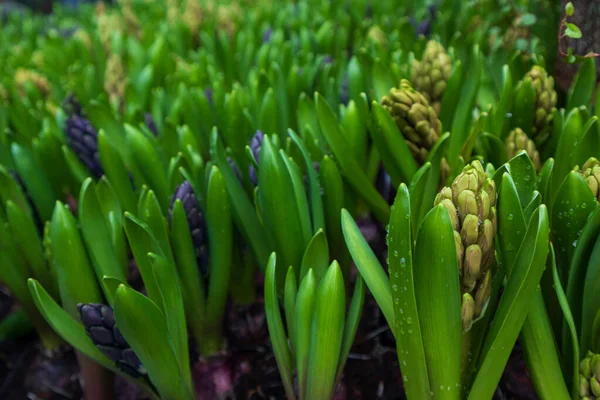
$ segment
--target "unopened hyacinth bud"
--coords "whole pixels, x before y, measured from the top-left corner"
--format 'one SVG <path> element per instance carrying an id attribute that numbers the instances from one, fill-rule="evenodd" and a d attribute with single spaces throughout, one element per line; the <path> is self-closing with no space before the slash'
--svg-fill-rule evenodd
<path id="1" fill-rule="evenodd" d="M 65 126 L 66 135 L 68 144 L 81 162 L 87 167 L 94 178 L 98 179 L 102 176 L 104 172 L 100 162 L 97 141 L 98 133 L 87 119 L 78 115 L 74 114 L 67 119 Z"/>
<path id="2" fill-rule="evenodd" d="M 556 109 L 557 98 L 557 94 L 554 88 L 554 82 L 553 77 L 549 76 L 543 67 L 536 65 L 527 73 L 526 78 L 530 78 L 535 92 L 535 113 L 534 124 L 532 130 L 532 137 L 538 147 L 542 146 L 547 140 L 551 132 L 553 119 L 553 114 Z"/>
<path id="3" fill-rule="evenodd" d="M 579 395 L 582 400 L 595 400 L 600 399 L 600 354 L 595 354 L 589 351 L 587 355 L 580 363 L 579 374 Z"/>
<path id="4" fill-rule="evenodd" d="M 64 111 L 67 116 L 76 115 L 83 116 L 83 110 L 81 105 L 75 94 L 69 93 L 63 102 L 62 107 Z"/>
<path id="5" fill-rule="evenodd" d="M 18 68 L 15 73 L 14 79 L 16 84 L 19 89 L 20 96 L 25 96 L 25 85 L 28 83 L 32 84 L 43 96 L 48 96 L 52 88 L 46 77 L 39 73 L 33 70 L 22 68 Z"/>
<path id="6" fill-rule="evenodd" d="M 81 322 L 82 322 L 88 335 L 96 346 L 103 354 L 116 363 L 119 368 L 136 379 L 137 378 L 147 373 L 139 358 L 131 348 L 121 333 L 115 322 L 113 309 L 107 305 L 92 303 L 87 304 L 78 304 Z"/>
<path id="7" fill-rule="evenodd" d="M 505 142 L 508 158 L 511 159 L 520 153 L 521 151 L 525 151 L 535 166 L 536 171 L 540 171 L 541 165 L 540 156 L 533 140 L 529 139 L 526 133 L 520 128 L 516 128 L 510 132 Z"/>
<path id="8" fill-rule="evenodd" d="M 239 182 L 242 183 L 243 181 L 242 175 L 241 172 L 234 159 L 230 157 L 227 157 L 227 160 L 235 175 Z"/>
<path id="9" fill-rule="evenodd" d="M 127 82 L 127 77 L 123 61 L 120 55 L 116 54 L 111 54 L 108 58 L 104 78 L 104 88 L 109 97 L 111 103 L 121 104 L 124 96 Z"/>
<path id="10" fill-rule="evenodd" d="M 575 170 L 581 173 L 586 182 L 597 200 L 600 202 L 600 161 L 594 157 L 590 157 L 584 164 L 580 170 L 578 167 Z"/>
<path id="11" fill-rule="evenodd" d="M 392 88 L 389 94 L 383 97 L 382 102 L 383 107 L 389 111 L 391 115 L 405 139 L 408 146 L 415 159 L 420 165 L 424 164 L 432 147 L 436 144 L 441 134 L 441 123 L 436 112 L 430 105 L 426 97 L 412 87 L 408 81 L 403 79 L 399 88 Z"/>
<path id="12" fill-rule="evenodd" d="M 250 149 L 257 164 L 261 163 L 260 162 L 260 154 L 264 138 L 264 134 L 262 131 L 258 130 L 252 138 L 250 142 Z M 258 178 L 255 167 L 251 164 L 249 168 L 249 177 L 254 187 L 258 185 Z"/>
<path id="13" fill-rule="evenodd" d="M 208 274 L 208 234 L 204 215 L 201 209 L 197 198 L 189 181 L 185 181 L 178 186 L 172 198 L 169 213 L 169 218 L 171 219 L 174 205 L 177 200 L 181 201 L 189 227 L 194 248 L 197 263 L 204 277 Z"/>
<path id="14" fill-rule="evenodd" d="M 411 72 L 411 79 L 415 89 L 422 93 L 439 116 L 442 97 L 446 89 L 449 78 L 452 71 L 452 60 L 444 47 L 438 41 L 430 40 L 428 42 L 421 61 L 413 61 Z"/>
<path id="15" fill-rule="evenodd" d="M 145 123 L 148 128 L 155 136 L 159 135 L 158 129 L 156 125 L 155 121 L 151 113 L 146 112 L 144 115 L 144 119 Z"/>
<path id="16" fill-rule="evenodd" d="M 496 191 L 494 181 L 487 176 L 480 161 L 475 161 L 463 168 L 462 173 L 455 178 L 451 187 L 444 187 L 437 196 L 435 200 L 435 205 L 441 204 L 448 210 L 453 227 L 462 294 L 469 294 L 474 301 L 474 309 L 473 318 L 480 316 L 491 294 L 491 267 L 494 261 L 494 239 L 497 231 L 496 212 Z M 463 320 L 463 325 L 469 328 L 472 321 Z"/>
<path id="17" fill-rule="evenodd" d="M 378 172 L 376 179 L 375 186 L 378 191 L 388 204 L 391 204 L 393 201 L 395 196 L 393 196 L 392 192 L 393 188 L 392 187 L 391 178 L 385 169 L 383 165 L 381 165 Z"/>

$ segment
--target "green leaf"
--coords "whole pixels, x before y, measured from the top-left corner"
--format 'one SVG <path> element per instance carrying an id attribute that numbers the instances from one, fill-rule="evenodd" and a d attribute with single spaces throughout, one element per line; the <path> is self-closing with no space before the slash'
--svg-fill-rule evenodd
<path id="1" fill-rule="evenodd" d="M 131 214 L 125 212 L 124 227 L 135 261 L 137 265 L 149 298 L 156 304 L 162 304 L 162 298 L 158 284 L 156 280 L 148 257 L 148 253 L 154 253 L 162 256 L 162 249 L 149 230 L 148 226 Z"/>
<path id="2" fill-rule="evenodd" d="M 508 131 L 507 127 L 510 121 L 507 115 L 512 107 L 513 97 L 513 81 L 509 65 L 504 65 L 502 68 L 503 85 L 499 100 L 494 107 L 492 111 L 491 124 L 492 128 L 491 133 L 502 140 L 504 140 Z"/>
<path id="3" fill-rule="evenodd" d="M 154 191 L 153 190 L 149 190 L 146 195 L 140 211 L 140 217 L 147 225 L 149 231 L 162 250 L 160 255 L 164 255 L 167 260 L 170 264 L 174 265 L 174 259 L 170 243 L 168 231 L 168 223 L 161 210 L 159 202 Z"/>
<path id="4" fill-rule="evenodd" d="M 510 166 L 510 173 L 517 189 L 522 207 L 524 207 L 531 202 L 535 188 L 536 173 L 535 168 L 530 158 L 525 152 L 521 152 L 508 162 Z"/>
<path id="5" fill-rule="evenodd" d="M 511 126 L 513 128 L 520 127 L 524 132 L 528 133 L 532 131 L 535 114 L 535 102 L 536 96 L 531 79 L 530 78 L 526 78 L 519 83 L 515 91 L 512 113 Z"/>
<path id="6" fill-rule="evenodd" d="M 555 258 L 554 247 L 551 242 L 550 260 L 552 268 L 552 275 L 555 289 L 559 304 L 564 316 L 566 325 L 568 326 L 572 347 L 572 353 L 573 357 L 571 361 L 572 375 L 571 388 L 571 398 L 576 399 L 579 394 L 579 389 L 578 385 L 579 381 L 579 355 L 578 336 L 569 305 L 567 297 L 565 293 L 559 276 Z"/>
<path id="7" fill-rule="evenodd" d="M 574 14 L 575 10 L 575 9 L 572 2 L 568 2 L 565 7 L 565 12 L 567 16 L 571 16 Z"/>
<path id="8" fill-rule="evenodd" d="M 357 275 L 353 295 L 349 309 L 344 330 L 344 335 L 337 370 L 336 381 L 339 381 L 355 338 L 361 318 L 365 297 L 365 288 L 363 279 Z"/>
<path id="9" fill-rule="evenodd" d="M 319 230 L 313 237 L 309 243 L 304 253 L 302 260 L 299 278 L 301 282 L 310 269 L 312 269 L 317 285 L 321 280 L 321 279 L 325 274 L 329 265 L 329 249 L 327 240 L 323 230 Z"/>
<path id="10" fill-rule="evenodd" d="M 394 326 L 394 317 L 392 293 L 387 275 L 350 214 L 346 209 L 342 209 L 341 213 L 342 225 L 342 229 L 347 246 L 359 272 L 375 299 L 390 326 Z"/>
<path id="11" fill-rule="evenodd" d="M 544 269 L 549 247 L 549 224 L 546 206 L 542 205 L 534 213 L 517 256 L 494 318 L 484 344 L 480 359 L 479 369 L 469 395 L 469 399 L 491 398 L 496 388 L 512 349 L 532 303 L 527 300 L 532 298 L 536 292 Z"/>
<path id="12" fill-rule="evenodd" d="M 166 259 L 150 252 L 149 256 L 156 282 L 160 282 L 159 288 L 162 296 L 162 310 L 164 310 L 164 314 L 169 335 L 172 341 L 176 358 L 179 362 L 179 367 L 187 386 L 192 387 L 188 343 L 188 338 L 185 320 L 184 306 L 178 276 L 172 273 L 173 266 L 169 265 Z"/>
<path id="13" fill-rule="evenodd" d="M 324 99 L 320 94 L 315 93 L 315 101 L 318 115 L 322 130 L 345 177 L 354 190 L 362 196 L 380 222 L 387 223 L 390 214 L 388 205 L 381 195 L 377 192 L 372 183 L 362 170 L 355 158 L 352 155 L 352 150 L 349 144 L 345 139 L 344 134 L 331 109 Z"/>
<path id="14" fill-rule="evenodd" d="M 409 398 L 428 398 L 431 390 L 429 380 L 420 322 L 417 307 L 413 269 L 411 215 L 412 206 L 408 189 L 405 184 L 400 184 L 392 210 L 388 236 L 388 254 L 390 277 L 394 306 L 394 324 L 392 328 L 396 333 L 396 341 L 399 363 L 404 381 L 404 387 Z M 415 195 L 417 199 L 421 197 Z"/>
<path id="15" fill-rule="evenodd" d="M 463 85 L 463 70 L 461 61 L 459 60 L 454 63 L 453 69 L 447 83 L 447 86 L 442 98 L 440 109 L 441 111 L 439 117 L 443 127 L 448 127 L 452 126 L 453 119 L 454 119 L 461 94 L 461 90 Z"/>
<path id="16" fill-rule="evenodd" d="M 396 79 L 394 77 L 392 72 L 383 61 L 378 58 L 375 60 L 372 71 L 373 87 L 375 95 L 377 101 L 381 101 L 382 98 L 387 95 L 392 88 L 396 87 L 397 83 Z"/>
<path id="17" fill-rule="evenodd" d="M 421 167 L 413 177 L 413 179 L 410 184 L 410 192 L 414 198 L 423 199 L 423 201 L 414 202 L 410 203 L 411 209 L 410 208 L 411 224 L 412 230 L 411 235 L 415 236 L 422 220 L 433 204 L 427 204 L 427 200 L 424 199 L 425 195 L 424 194 L 426 190 L 432 174 L 432 168 L 431 163 L 427 162 Z M 394 213 L 394 209 L 392 209 L 392 214 Z"/>
<path id="18" fill-rule="evenodd" d="M 310 342 L 312 329 L 313 309 L 317 284 L 312 269 L 309 269 L 303 280 L 301 281 L 296 300 L 295 316 L 296 336 L 295 342 L 296 344 L 296 367 L 298 379 L 298 388 L 299 398 L 302 400 L 306 399 L 306 389 L 308 374 L 308 360 L 310 348 Z"/>
<path id="19" fill-rule="evenodd" d="M 292 376 L 292 356 L 288 344 L 280 312 L 278 301 L 278 295 L 276 273 L 276 254 L 272 253 L 265 271 L 264 293 L 265 299 L 265 311 L 269 333 L 273 347 L 273 350 L 282 379 L 288 399 L 295 400 L 294 388 Z"/>
<path id="20" fill-rule="evenodd" d="M 310 210 L 305 190 L 305 186 L 301 177 L 300 170 L 294 160 L 281 149 L 279 153 L 287 169 L 288 175 L 293 186 L 293 192 L 296 199 L 296 205 L 298 212 L 300 224 L 303 233 L 304 243 L 308 243 L 308 242 L 312 236 L 312 228 Z M 320 196 L 320 192 L 316 194 Z"/>
<path id="21" fill-rule="evenodd" d="M 416 304 L 423 340 L 423 345 L 430 381 L 436 384 L 430 388 L 435 399 L 461 399 L 461 347 L 462 333 L 460 288 L 455 243 L 450 217 L 447 211 L 441 204 L 431 210 L 423 220 L 417 236 L 413 269 Z M 415 322 L 407 317 L 405 321 L 406 335 Z M 395 288 L 399 291 L 405 291 L 404 286 Z M 396 332 L 397 337 L 402 335 L 402 326 L 400 332 Z"/>
<path id="22" fill-rule="evenodd" d="M 584 282 L 582 310 L 581 335 L 581 353 L 584 354 L 592 350 L 592 344 L 595 339 L 593 336 L 593 326 L 596 316 L 600 309 L 600 237 L 596 242 L 590 257 Z"/>
<path id="23" fill-rule="evenodd" d="M 109 141 L 103 131 L 100 131 L 98 135 L 98 145 L 100 160 L 105 174 L 110 181 L 119 199 L 124 211 L 134 212 L 136 209 L 136 200 L 126 168 L 119 152 Z"/>
<path id="24" fill-rule="evenodd" d="M 284 306 L 286 323 L 289 339 L 292 358 L 292 363 L 294 363 L 296 344 L 297 333 L 296 328 L 295 310 L 296 304 L 297 289 L 296 275 L 293 267 L 289 266 L 286 276 L 284 291 Z"/>
<path id="25" fill-rule="evenodd" d="M 569 37 L 575 39 L 580 39 L 582 36 L 581 30 L 574 24 L 572 23 L 566 23 L 566 28 L 564 34 Z"/>
<path id="26" fill-rule="evenodd" d="M 502 165 L 508 161 L 508 157 L 505 143 L 501 141 L 499 137 L 486 132 L 483 132 L 479 138 L 479 139 L 484 145 L 486 150 L 485 155 L 487 161 L 494 165 Z"/>
<path id="27" fill-rule="evenodd" d="M 51 251 L 56 270 L 62 307 L 72 316 L 78 316 L 77 303 L 103 303 L 103 297 L 89 260 L 87 252 L 77 227 L 77 222 L 68 208 L 57 201 L 53 214 L 50 227 Z"/>
<path id="28" fill-rule="evenodd" d="M 149 299 L 140 293 L 121 284 L 116 292 L 114 308 L 115 321 L 126 340 L 140 360 L 146 370 L 151 381 L 162 398 L 169 399 L 193 399 L 191 389 L 187 384 L 174 351 L 166 320 L 158 306 Z"/>
<path id="29" fill-rule="evenodd" d="M 398 186 L 402 182 L 409 182 L 417 170 L 417 165 L 405 141 L 396 124 L 388 111 L 383 108 L 378 102 L 372 102 L 372 120 L 370 132 L 373 140 L 383 161 L 386 170 L 390 175 L 394 186 Z"/>
<path id="30" fill-rule="evenodd" d="M 42 220 L 45 221 L 50 219 L 53 211 L 54 203 L 57 198 L 50 183 L 35 160 L 30 150 L 16 143 L 12 143 L 11 148 L 13 159 L 18 172 L 27 190 L 31 195 L 32 201 L 36 208 Z"/>
<path id="31" fill-rule="evenodd" d="M 98 281 L 101 281 L 104 276 L 112 276 L 122 281 L 127 281 L 126 272 L 122 268 L 122 264 L 116 255 L 112 240 L 111 230 L 107 225 L 98 199 L 96 193 L 96 187 L 91 178 L 87 178 L 82 185 L 79 197 L 78 212 L 83 238 L 86 244 Z M 102 289 L 109 304 L 113 304 L 114 297 L 114 293 L 106 287 L 102 285 Z"/>
<path id="32" fill-rule="evenodd" d="M 322 161 L 320 167 L 320 179 L 323 189 L 323 201 L 327 241 L 332 255 L 331 259 L 343 260 L 343 256 L 347 251 L 344 242 L 341 227 L 341 222 L 339 210 L 344 207 L 344 185 L 340 173 L 336 164 L 329 156 L 325 156 Z"/>
<path id="33" fill-rule="evenodd" d="M 573 79 L 569 90 L 566 109 L 569 110 L 577 107 L 584 106 L 589 107 L 591 103 L 593 93 L 596 80 L 596 59 L 592 57 L 587 59 L 580 65 L 579 70 Z"/>
<path id="34" fill-rule="evenodd" d="M 520 25 L 525 26 L 531 26 L 535 24 L 537 20 L 536 16 L 534 14 L 528 13 L 521 16 Z"/>
<path id="35" fill-rule="evenodd" d="M 318 287 L 315 295 L 313 319 L 311 330 L 311 342 L 308 361 L 307 394 L 307 399 L 329 399 L 333 394 L 344 333 L 346 302 L 343 277 L 338 263 L 334 260 Z"/>

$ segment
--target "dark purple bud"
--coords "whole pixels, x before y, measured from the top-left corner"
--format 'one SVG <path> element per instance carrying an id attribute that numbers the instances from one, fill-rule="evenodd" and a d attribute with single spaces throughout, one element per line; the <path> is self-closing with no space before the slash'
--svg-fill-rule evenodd
<path id="1" fill-rule="evenodd" d="M 100 162 L 97 144 L 97 131 L 91 124 L 89 120 L 79 115 L 73 114 L 67 119 L 65 127 L 67 142 L 77 157 L 89 170 L 91 174 L 95 179 L 99 179 L 104 173 L 103 169 Z"/>
<path id="2" fill-rule="evenodd" d="M 393 193 L 394 189 L 392 185 L 390 176 L 385 170 L 384 166 L 381 164 L 376 180 L 376 187 L 378 191 L 386 201 L 390 204 L 394 201 L 395 196 Z"/>
<path id="3" fill-rule="evenodd" d="M 272 34 L 272 30 L 271 28 L 267 28 L 263 35 L 263 43 L 268 43 L 271 39 Z"/>
<path id="4" fill-rule="evenodd" d="M 63 102 L 62 107 L 65 112 L 67 116 L 76 115 L 83 116 L 83 112 L 82 107 L 74 93 L 70 93 Z"/>
<path id="5" fill-rule="evenodd" d="M 417 34 L 418 36 L 422 35 L 426 37 L 430 36 L 431 26 L 431 22 L 428 20 L 423 20 L 419 25 L 417 29 Z"/>
<path id="6" fill-rule="evenodd" d="M 254 158 L 257 164 L 260 164 L 260 153 L 262 145 L 264 138 L 264 134 L 262 131 L 258 130 L 252 138 L 250 142 L 250 148 L 252 152 Z M 258 177 L 256 171 L 252 163 L 249 168 L 249 177 L 254 187 L 258 185 Z"/>
<path id="7" fill-rule="evenodd" d="M 346 74 L 342 83 L 340 90 L 340 100 L 341 104 L 347 106 L 349 102 L 349 81 L 348 74 Z"/>
<path id="8" fill-rule="evenodd" d="M 323 64 L 326 65 L 331 65 L 333 62 L 333 57 L 330 55 L 328 54 L 324 56 L 323 60 Z"/>
<path id="9" fill-rule="evenodd" d="M 241 172 L 235 161 L 231 157 L 227 157 L 228 162 L 234 173 L 241 184 L 243 180 Z"/>
<path id="10" fill-rule="evenodd" d="M 81 322 L 82 322 L 88 335 L 96 346 L 103 354 L 114 362 L 122 370 L 135 378 L 138 378 L 147 373 L 139 359 L 122 335 L 115 322 L 113 309 L 109 306 L 95 303 L 83 304 L 79 303 L 78 308 Z"/>
<path id="11" fill-rule="evenodd" d="M 212 88 L 206 88 L 204 92 L 205 95 L 208 101 L 211 106 L 214 104 L 213 101 L 213 92 Z"/>
<path id="12" fill-rule="evenodd" d="M 146 112 L 144 116 L 145 123 L 149 130 L 156 136 L 160 135 L 159 134 L 155 121 L 151 113 Z"/>
<path id="13" fill-rule="evenodd" d="M 184 181 L 181 185 L 178 186 L 172 198 L 169 213 L 169 220 L 171 220 L 174 205 L 177 200 L 181 201 L 189 227 L 192 239 L 197 263 L 204 277 L 208 274 L 208 240 L 206 222 L 199 203 L 191 185 L 188 181 Z"/>

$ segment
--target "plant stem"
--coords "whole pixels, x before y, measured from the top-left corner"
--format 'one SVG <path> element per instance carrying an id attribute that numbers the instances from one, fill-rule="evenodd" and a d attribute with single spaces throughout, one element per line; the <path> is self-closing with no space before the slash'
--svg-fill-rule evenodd
<path id="1" fill-rule="evenodd" d="M 86 356 L 79 352 L 75 352 L 77 357 L 81 371 L 81 383 L 84 393 L 84 400 L 111 400 L 115 398 L 114 393 L 114 374 Z"/>

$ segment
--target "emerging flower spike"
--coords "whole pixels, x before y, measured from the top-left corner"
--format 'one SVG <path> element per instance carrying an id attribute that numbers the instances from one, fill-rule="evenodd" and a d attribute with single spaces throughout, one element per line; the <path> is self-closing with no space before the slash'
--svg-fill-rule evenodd
<path id="1" fill-rule="evenodd" d="M 535 91 L 536 97 L 535 116 L 533 129 L 533 139 L 538 147 L 542 146 L 547 140 L 551 132 L 553 120 L 553 114 L 556 109 L 557 98 L 557 94 L 554 88 L 554 79 L 546 71 L 543 67 L 536 65 L 527 73 L 526 77 L 531 79 Z"/>
<path id="2" fill-rule="evenodd" d="M 413 88 L 407 80 L 403 79 L 399 88 L 392 88 L 387 96 L 383 96 L 382 103 L 383 107 L 387 109 L 396 123 L 417 163 L 420 165 L 424 164 L 431 149 L 440 138 L 442 129 L 441 123 L 435 110 L 430 106 L 429 102 L 425 96 Z"/>
<path id="3" fill-rule="evenodd" d="M 494 239 L 497 231 L 496 212 L 496 191 L 494 181 L 488 177 L 479 161 L 474 161 L 463 169 L 462 173 L 456 177 L 451 187 L 444 187 L 437 196 L 435 200 L 435 205 L 441 204 L 448 210 L 453 226 L 461 284 L 463 327 L 467 331 L 472 324 L 474 318 L 480 317 L 485 306 L 491 294 L 491 267 L 494 261 Z"/>
<path id="4" fill-rule="evenodd" d="M 103 169 L 100 163 L 97 140 L 98 133 L 87 119 L 78 115 L 74 114 L 67 119 L 65 127 L 68 144 L 82 163 L 87 167 L 95 179 L 99 179 L 104 173 Z"/>
<path id="5" fill-rule="evenodd" d="M 62 107 L 68 117 L 69 116 L 74 115 L 83 116 L 83 110 L 81 105 L 74 93 L 70 93 L 63 102 Z"/>
<path id="6" fill-rule="evenodd" d="M 190 230 L 197 263 L 204 277 L 208 275 L 208 234 L 205 219 L 199 203 L 191 185 L 188 181 L 184 181 L 181 185 L 178 186 L 172 198 L 169 213 L 169 219 L 171 219 L 173 208 L 176 200 L 181 200 Z"/>
<path id="7" fill-rule="evenodd" d="M 600 398 L 600 355 L 588 352 L 587 357 L 580 362 L 579 389 L 579 395 L 582 400 L 594 400 Z"/>
<path id="8" fill-rule="evenodd" d="M 590 157 L 584 164 L 582 168 L 576 167 L 575 170 L 581 173 L 586 182 L 590 188 L 596 198 L 600 203 L 600 161 L 594 157 Z"/>
<path id="9" fill-rule="evenodd" d="M 258 165 L 260 162 L 260 154 L 262 146 L 262 143 L 264 139 L 264 134 L 262 131 L 258 130 L 252 138 L 250 142 L 250 148 L 255 159 Z M 256 170 L 252 164 L 251 164 L 249 168 L 249 177 L 254 187 L 258 185 L 258 177 L 256 173 Z"/>
<path id="10" fill-rule="evenodd" d="M 531 140 L 523 130 L 519 128 L 516 128 L 511 131 L 505 141 L 508 158 L 511 159 L 517 155 L 522 151 L 525 151 L 534 164 L 535 169 L 539 172 L 541 165 L 540 156 L 533 140 Z"/>
<path id="11" fill-rule="evenodd" d="M 159 135 L 158 129 L 156 125 L 155 121 L 151 113 L 146 112 L 144 115 L 144 119 L 145 123 L 148 128 L 155 136 Z"/>
<path id="12" fill-rule="evenodd" d="M 438 41 L 430 40 L 428 42 L 421 61 L 414 61 L 411 70 L 411 78 L 416 90 L 420 91 L 430 103 L 435 112 L 439 115 L 440 111 L 442 97 L 446 89 L 449 78 L 452 71 L 452 61 L 445 48 Z"/>
<path id="13" fill-rule="evenodd" d="M 78 304 L 78 308 L 80 313 L 80 318 L 85 328 L 88 335 L 99 350 L 110 359 L 115 362 L 120 369 L 134 378 L 139 378 L 147 373 L 138 357 L 125 340 L 115 322 L 113 309 L 107 305 L 92 303 L 87 304 Z"/>

